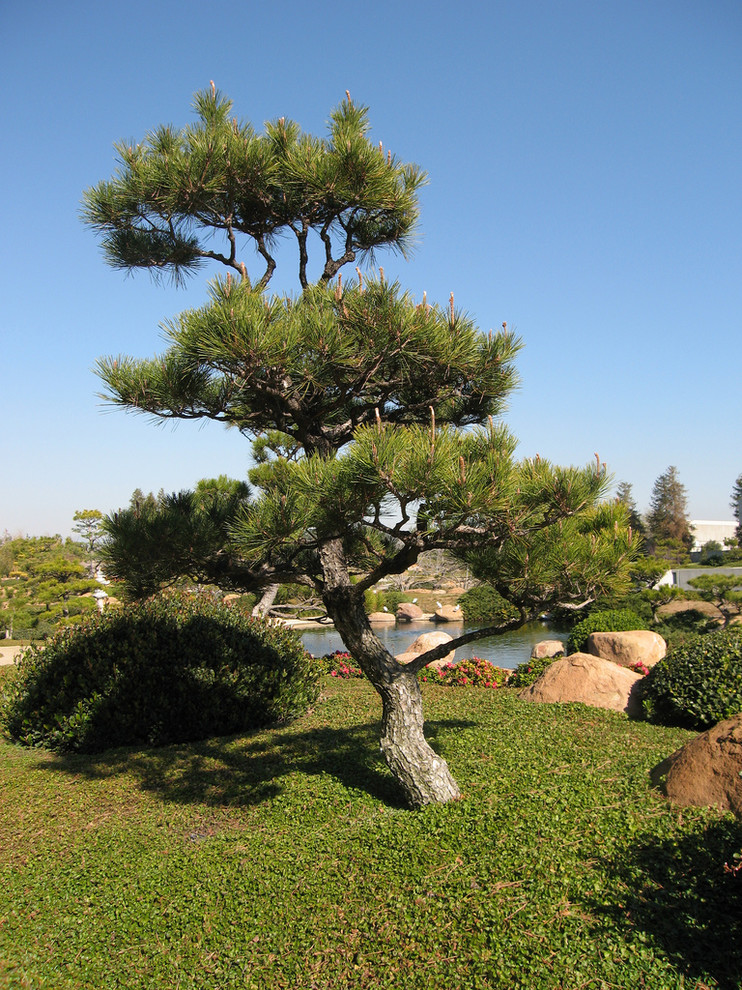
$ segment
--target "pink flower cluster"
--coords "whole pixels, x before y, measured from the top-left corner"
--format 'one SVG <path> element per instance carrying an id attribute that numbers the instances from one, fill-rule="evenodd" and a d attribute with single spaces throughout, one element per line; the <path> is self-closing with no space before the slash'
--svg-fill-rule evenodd
<path id="1" fill-rule="evenodd" d="M 484 659 L 476 658 L 461 660 L 458 664 L 448 662 L 438 670 L 428 669 L 421 676 L 421 681 L 436 683 L 446 686 L 473 686 L 496 689 L 506 683 L 509 672 L 503 670 L 494 666 Z"/>
<path id="2" fill-rule="evenodd" d="M 351 655 L 347 652 L 337 651 L 325 658 L 330 665 L 329 676 L 344 678 L 359 678 L 363 677 L 363 672 L 358 666 L 352 666 L 347 662 L 352 660 Z"/>

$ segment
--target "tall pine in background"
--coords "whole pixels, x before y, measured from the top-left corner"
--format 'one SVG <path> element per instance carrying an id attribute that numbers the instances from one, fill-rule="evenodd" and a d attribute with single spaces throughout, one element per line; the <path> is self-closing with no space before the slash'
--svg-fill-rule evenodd
<path id="1" fill-rule="evenodd" d="M 730 505 L 737 523 L 735 534 L 740 546 L 742 546 L 742 474 L 740 474 L 735 481 L 731 495 L 731 500 Z"/>
<path id="2" fill-rule="evenodd" d="M 652 491 L 649 511 L 646 518 L 650 545 L 653 553 L 671 559 L 679 553 L 684 556 L 689 551 L 693 542 L 687 508 L 687 495 L 685 486 L 680 483 L 676 466 L 671 466 L 656 479 Z"/>

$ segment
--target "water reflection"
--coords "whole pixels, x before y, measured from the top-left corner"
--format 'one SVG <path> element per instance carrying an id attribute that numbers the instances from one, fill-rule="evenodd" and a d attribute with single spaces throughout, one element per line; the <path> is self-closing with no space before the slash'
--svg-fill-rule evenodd
<path id="1" fill-rule="evenodd" d="M 566 643 L 568 632 L 554 630 L 546 621 L 537 621 L 500 636 L 492 636 L 470 643 L 456 651 L 456 660 L 477 656 L 504 668 L 512 669 L 529 658 L 534 644 L 544 639 L 556 639 Z M 454 637 L 473 630 L 478 627 L 462 623 L 452 624 L 435 624 L 427 621 L 400 624 L 374 625 L 374 631 L 390 652 L 396 655 L 402 653 L 421 633 L 442 630 Z M 339 634 L 332 628 L 319 627 L 315 629 L 300 630 L 299 633 L 307 650 L 315 655 L 322 655 L 344 648 Z"/>

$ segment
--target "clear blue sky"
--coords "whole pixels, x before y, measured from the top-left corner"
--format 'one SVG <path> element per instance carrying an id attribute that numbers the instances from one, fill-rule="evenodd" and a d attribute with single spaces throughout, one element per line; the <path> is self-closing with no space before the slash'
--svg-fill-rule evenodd
<path id="1" fill-rule="evenodd" d="M 526 340 L 519 362 L 522 384 L 506 416 L 525 457 L 537 452 L 557 462 L 585 464 L 598 451 L 618 480 L 631 481 L 640 511 L 647 508 L 654 479 L 671 464 L 677 466 L 693 518 L 731 519 L 730 491 L 742 468 L 742 161 L 742 6 L 735 0 L 494 0 L 490 3 L 382 0 L 369 3 L 280 0 L 214 5 L 187 0 L 6 4 L 0 14 L 3 153 L 0 157 L 3 233 L 0 245 L 3 437 L 0 533 L 68 533 L 75 509 L 125 506 L 133 489 L 174 491 L 221 473 L 243 478 L 248 467 L 248 444 L 214 424 L 155 427 L 146 419 L 102 408 L 92 367 L 100 354 L 151 355 L 162 349 L 159 323 L 205 298 L 205 275 L 181 291 L 154 285 L 145 273 L 129 278 L 104 266 L 95 236 L 78 221 L 81 192 L 114 171 L 113 141 L 141 137 L 158 123 L 186 124 L 191 118 L 191 96 L 212 80 L 234 100 L 237 115 L 257 125 L 286 114 L 311 132 L 323 132 L 329 111 L 345 93 L 370 106 L 374 138 L 428 171 L 419 241 L 411 263 L 385 257 L 384 270 L 418 294 L 445 303 L 450 293 L 486 330 L 507 320 Z M 294 288 L 293 270 L 274 280 L 275 289 Z"/>

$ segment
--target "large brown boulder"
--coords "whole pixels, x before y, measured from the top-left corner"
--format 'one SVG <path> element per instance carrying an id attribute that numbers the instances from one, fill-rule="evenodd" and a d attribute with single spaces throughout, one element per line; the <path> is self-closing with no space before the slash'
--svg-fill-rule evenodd
<path id="1" fill-rule="evenodd" d="M 518 697 L 524 700 L 542 703 L 579 702 L 592 706 L 622 712 L 634 717 L 640 713 L 640 704 L 633 689 L 642 676 L 617 664 L 592 655 L 577 653 L 563 659 L 554 661 L 534 683 L 521 691 Z"/>
<path id="2" fill-rule="evenodd" d="M 742 713 L 723 721 L 696 737 L 656 766 L 650 774 L 653 783 L 661 788 L 670 801 L 678 805 L 713 806 L 730 811 L 742 818 Z"/>
<path id="3" fill-rule="evenodd" d="M 423 653 L 437 646 L 451 641 L 453 637 L 443 632 L 436 631 L 421 634 L 407 649 L 403 654 L 397 655 L 396 659 L 402 663 L 406 663 Z M 449 662 L 453 662 L 455 657 L 455 651 L 452 651 L 443 658 L 432 662 L 429 666 L 432 668 L 440 668 Z"/>
<path id="4" fill-rule="evenodd" d="M 619 632 L 594 632 L 589 635 L 585 652 L 627 667 L 640 662 L 650 669 L 665 656 L 667 646 L 665 640 L 657 633 L 647 630 L 636 630 Z"/>
<path id="5" fill-rule="evenodd" d="M 437 608 L 433 617 L 433 622 L 464 622 L 464 615 L 459 606 L 444 605 Z"/>
<path id="6" fill-rule="evenodd" d="M 531 659 L 551 658 L 565 653 L 565 643 L 555 640 L 544 640 L 534 644 L 531 654 Z"/>
<path id="7" fill-rule="evenodd" d="M 410 621 L 422 619 L 424 615 L 423 611 L 417 604 L 404 602 L 398 606 L 396 613 L 397 620 L 402 621 Z"/>

